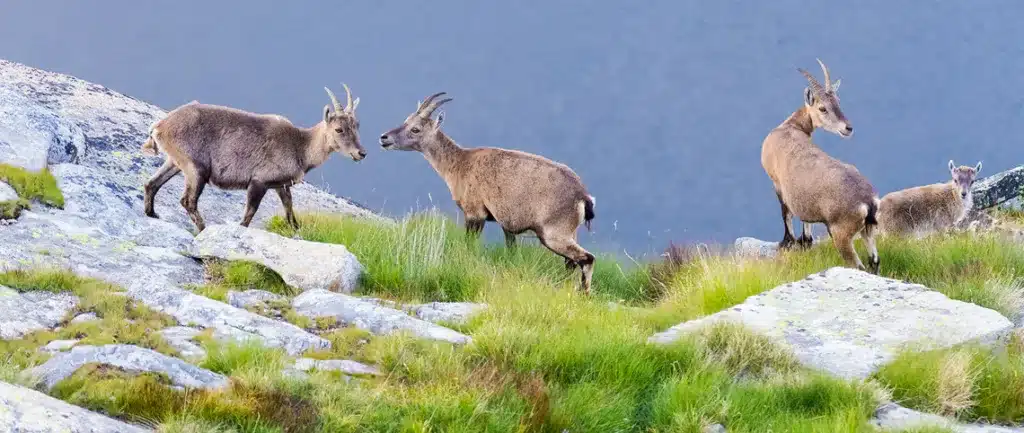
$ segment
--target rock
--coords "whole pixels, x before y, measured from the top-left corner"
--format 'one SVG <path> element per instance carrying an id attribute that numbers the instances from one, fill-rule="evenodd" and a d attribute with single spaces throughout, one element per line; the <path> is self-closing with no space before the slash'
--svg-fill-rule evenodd
<path id="1" fill-rule="evenodd" d="M 332 371 L 337 371 L 349 375 L 370 375 L 377 376 L 381 375 L 380 371 L 375 367 L 349 360 L 317 360 L 309 358 L 300 358 L 295 361 L 293 368 L 298 371 L 307 372 L 311 370 Z"/>
<path id="2" fill-rule="evenodd" d="M 974 209 L 981 210 L 1004 204 L 1008 207 L 1020 209 L 1021 196 L 1024 191 L 1024 165 L 977 180 L 972 187 L 972 193 Z"/>
<path id="3" fill-rule="evenodd" d="M 239 260 L 257 262 L 277 272 L 287 284 L 303 291 L 321 289 L 350 293 L 356 287 L 363 268 L 355 256 L 342 245 L 313 242 L 286 238 L 276 234 L 235 224 L 210 225 L 195 238 L 191 254 L 198 258 L 214 257 L 227 260 Z"/>
<path id="4" fill-rule="evenodd" d="M 6 383 L 0 381 L 0 431 L 23 433 L 136 433 L 151 432 L 151 430 L 131 425 L 67 403 L 34 390 Z"/>
<path id="5" fill-rule="evenodd" d="M 309 318 L 314 318 L 326 316 L 333 317 L 340 322 L 352 325 L 378 335 L 384 335 L 402 331 L 408 331 L 421 338 L 451 342 L 455 344 L 464 344 L 471 341 L 470 337 L 447 328 L 410 316 L 402 311 L 377 305 L 349 295 L 318 289 L 305 292 L 293 299 L 292 306 L 297 313 Z"/>
<path id="6" fill-rule="evenodd" d="M 702 429 L 702 433 L 726 433 L 727 431 L 722 424 L 713 424 Z"/>
<path id="7" fill-rule="evenodd" d="M 11 186 L 4 182 L 0 180 L 0 202 L 10 201 L 19 199 L 19 197 L 17 193 Z"/>
<path id="8" fill-rule="evenodd" d="M 734 249 L 737 255 L 742 257 L 757 258 L 770 258 L 775 257 L 778 253 L 778 242 L 770 242 L 750 237 L 742 237 L 735 240 L 734 245 Z"/>
<path id="9" fill-rule="evenodd" d="M 37 330 L 51 329 L 61 322 L 71 309 L 75 307 L 79 301 L 78 297 L 68 293 L 56 293 L 44 291 L 33 291 L 21 293 L 0 285 L 0 339 L 17 339 Z"/>
<path id="10" fill-rule="evenodd" d="M 187 359 L 201 359 L 206 357 L 206 350 L 192 340 L 194 338 L 199 335 L 201 331 L 195 328 L 180 326 L 163 328 L 158 332 L 167 343 L 177 350 L 180 356 Z"/>
<path id="11" fill-rule="evenodd" d="M 967 424 L 959 423 L 954 420 L 932 414 L 928 414 L 905 408 L 894 403 L 888 403 L 879 407 L 875 412 L 871 422 L 874 427 L 884 431 L 903 431 L 928 427 L 936 427 L 945 428 L 958 433 L 1024 433 L 1024 429 L 981 424 Z"/>
<path id="12" fill-rule="evenodd" d="M 39 350 L 52 353 L 63 351 L 71 348 L 77 344 L 81 340 L 75 339 L 69 340 L 54 340 L 50 342 L 44 346 Z"/>
<path id="13" fill-rule="evenodd" d="M 80 314 L 74 317 L 69 323 L 79 323 L 92 321 L 99 320 L 98 316 L 94 313 L 86 313 Z"/>
<path id="14" fill-rule="evenodd" d="M 485 304 L 481 304 L 466 302 L 430 302 L 432 303 L 410 305 L 402 308 L 415 316 L 423 320 L 434 323 L 447 323 L 462 324 L 466 323 L 471 316 L 487 307 Z"/>
<path id="15" fill-rule="evenodd" d="M 747 299 L 744 303 L 706 317 L 677 325 L 650 338 L 652 343 L 669 343 L 692 331 L 717 322 L 739 322 L 755 332 L 761 333 L 790 348 L 802 363 L 843 378 L 864 378 L 892 359 L 901 346 L 912 345 L 922 350 L 943 348 L 970 341 L 991 342 L 1008 335 L 1014 326 L 1009 320 L 995 311 L 972 304 L 954 300 L 920 285 L 906 283 L 843 267 L 835 267 L 796 282 L 786 284 Z"/>
<path id="16" fill-rule="evenodd" d="M 262 290 L 248 290 L 243 292 L 233 291 L 229 291 L 227 295 L 227 300 L 229 304 L 238 308 L 244 308 L 252 306 L 265 306 L 267 302 L 282 301 L 286 297 Z"/>
<path id="17" fill-rule="evenodd" d="M 85 138 L 81 130 L 75 125 L 30 97 L 23 94 L 8 83 L 0 86 L 0 162 L 24 168 L 30 171 L 40 171 L 49 164 L 77 161 L 85 146 Z"/>
<path id="18" fill-rule="evenodd" d="M 289 355 L 296 355 L 310 349 L 317 349 L 329 347 L 329 342 L 290 323 L 275 320 L 201 296 L 177 287 L 168 282 L 142 278 L 132 282 L 127 282 L 130 296 L 159 311 L 169 314 L 177 319 L 179 323 L 204 328 L 214 328 L 214 337 L 242 341 L 256 339 L 269 347 L 278 347 L 284 349 Z"/>
<path id="19" fill-rule="evenodd" d="M 205 389 L 218 389 L 228 385 L 228 379 L 223 375 L 197 367 L 179 359 L 167 356 L 153 350 L 130 345 L 118 344 L 112 344 L 103 346 L 77 346 L 70 351 L 57 354 L 44 363 L 29 370 L 29 376 L 41 379 L 42 383 L 48 390 L 86 364 L 95 363 L 113 366 L 132 372 L 152 372 L 166 374 L 173 384 L 181 387 Z"/>

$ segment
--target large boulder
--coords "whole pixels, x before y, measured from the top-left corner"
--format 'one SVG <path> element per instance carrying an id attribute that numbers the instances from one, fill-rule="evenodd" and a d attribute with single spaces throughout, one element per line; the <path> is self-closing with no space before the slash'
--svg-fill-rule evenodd
<path id="1" fill-rule="evenodd" d="M 34 390 L 6 383 L 0 381 L 0 431 L 16 433 L 140 433 L 153 431 L 152 430 L 128 424 L 67 403 Z"/>
<path id="2" fill-rule="evenodd" d="M 385 335 L 404 331 L 421 338 L 433 340 L 445 341 L 456 344 L 465 344 L 471 341 L 470 337 L 445 327 L 410 316 L 403 311 L 381 306 L 375 303 L 350 296 L 320 289 L 305 292 L 293 299 L 292 306 L 296 313 L 312 319 L 320 317 L 331 317 L 343 323 L 352 325 L 378 335 Z"/>
<path id="3" fill-rule="evenodd" d="M 972 187 L 972 192 L 974 209 L 981 210 L 990 208 L 999 205 L 1020 209 L 1024 192 L 1024 165 L 1018 167 L 977 180 Z"/>
<path id="4" fill-rule="evenodd" d="M 61 322 L 64 318 L 79 302 L 78 297 L 68 293 L 56 293 L 44 291 L 34 291 L 23 293 L 4 287 L 0 285 L 0 339 L 16 339 L 35 331 L 52 328 Z"/>
<path id="5" fill-rule="evenodd" d="M 213 257 L 228 260 L 237 260 L 257 262 L 277 272 L 287 284 L 303 291 L 321 289 L 351 293 L 356 287 L 363 268 L 355 256 L 342 245 L 322 243 L 291 239 L 262 230 L 244 227 L 237 224 L 222 224 L 208 227 L 196 237 L 191 252 L 194 257 L 203 258 Z"/>
<path id="6" fill-rule="evenodd" d="M 921 285 L 906 283 L 843 267 L 836 267 L 748 298 L 744 303 L 700 319 L 679 324 L 650 338 L 652 343 L 671 343 L 692 332 L 714 323 L 725 322 L 740 323 L 755 332 L 768 336 L 791 349 L 803 364 L 845 378 L 864 378 L 892 359 L 901 348 L 936 349 L 971 341 L 990 342 L 1005 336 L 1013 329 L 1013 323 L 995 311 L 969 303 L 949 299 L 944 295 Z"/>
<path id="7" fill-rule="evenodd" d="M 99 364 L 112 366 L 131 372 L 150 372 L 165 374 L 173 385 L 186 388 L 207 389 L 220 389 L 228 384 L 228 379 L 222 375 L 193 365 L 179 359 L 162 354 L 153 350 L 130 345 L 118 344 L 111 344 L 103 346 L 76 346 L 68 352 L 58 353 L 44 363 L 29 370 L 29 374 L 33 379 L 37 379 L 48 389 L 74 374 L 78 369 L 87 364 Z"/>

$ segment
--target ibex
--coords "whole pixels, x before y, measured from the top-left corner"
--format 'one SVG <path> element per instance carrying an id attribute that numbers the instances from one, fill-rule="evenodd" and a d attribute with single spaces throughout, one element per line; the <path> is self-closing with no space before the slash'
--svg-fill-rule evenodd
<path id="1" fill-rule="evenodd" d="M 581 223 L 589 229 L 594 215 L 595 199 L 588 192 L 578 175 L 566 165 L 530 153 L 491 147 L 463 148 L 441 130 L 444 117 L 443 111 L 434 120 L 433 113 L 452 98 L 436 100 L 446 92 L 440 92 L 429 97 L 418 105 L 416 110 L 399 126 L 380 136 L 380 144 L 385 149 L 421 152 L 446 183 L 456 204 L 464 214 L 466 232 L 477 237 L 487 221 L 496 221 L 503 229 L 508 247 L 515 245 L 515 236 L 528 230 L 534 232 L 544 246 L 565 259 L 567 268 L 580 267 L 582 272 L 580 288 L 586 293 L 590 293 L 595 256 L 577 244 L 576 231 Z"/>
<path id="2" fill-rule="evenodd" d="M 162 186 L 180 172 L 185 174 L 185 190 L 180 202 L 199 231 L 204 230 L 205 224 L 198 211 L 198 200 L 207 182 L 226 190 L 247 189 L 247 203 L 241 226 L 248 226 L 268 189 L 275 189 L 283 205 L 288 223 L 298 228 L 292 205 L 291 185 L 301 182 L 306 172 L 325 162 L 332 152 L 344 152 L 356 162 L 367 156 L 358 136 L 359 122 L 354 114 L 360 99 L 353 100 L 348 86 L 343 84 L 347 94 L 346 106 L 342 107 L 331 90 L 325 87 L 334 107 L 333 114 L 329 105 L 324 105 L 322 121 L 309 128 L 297 127 L 284 117 L 274 114 L 258 114 L 222 106 L 191 102 L 174 109 L 151 127 L 149 139 L 141 146 L 144 153 L 154 155 L 163 150 L 168 158 L 145 185 L 144 212 L 148 217 L 159 218 L 154 209 L 154 197 Z"/>
<path id="3" fill-rule="evenodd" d="M 810 83 L 804 92 L 804 105 L 768 134 L 762 145 L 761 163 L 771 180 L 780 203 L 785 232 L 779 247 L 790 248 L 795 242 L 801 246 L 811 246 L 811 223 L 826 223 L 829 234 L 847 266 L 865 269 L 854 248 L 853 240 L 858 234 L 863 237 L 870 256 L 870 271 L 877 274 L 880 264 L 874 238 L 877 225 L 876 216 L 879 200 L 871 183 L 853 166 L 831 157 L 811 141 L 811 134 L 817 127 L 845 138 L 852 136 L 853 127 L 841 110 L 837 90 L 841 81 L 832 82 L 827 67 L 818 59 L 824 74 L 824 87 L 806 70 L 798 68 Z M 803 231 L 799 240 L 795 240 L 791 220 L 794 215 L 802 221 Z"/>
<path id="4" fill-rule="evenodd" d="M 933 232 L 944 231 L 953 227 L 962 219 L 973 206 L 973 200 L 971 188 L 982 165 L 980 161 L 975 167 L 956 166 L 951 159 L 948 165 L 952 178 L 949 182 L 919 186 L 889 193 L 881 199 L 878 218 L 880 228 L 882 233 L 900 236 L 910 236 L 919 237 Z"/>

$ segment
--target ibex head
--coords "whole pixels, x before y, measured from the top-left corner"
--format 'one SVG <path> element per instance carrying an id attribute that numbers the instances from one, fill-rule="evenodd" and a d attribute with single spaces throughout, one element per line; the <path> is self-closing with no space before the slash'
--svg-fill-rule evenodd
<path id="1" fill-rule="evenodd" d="M 951 173 L 953 182 L 960 194 L 961 198 L 967 198 L 971 191 L 971 187 L 975 181 L 976 177 L 982 166 L 980 160 L 975 167 L 961 166 L 957 167 L 952 160 L 950 160 L 948 166 Z"/>
<path id="2" fill-rule="evenodd" d="M 829 71 L 819 58 L 818 62 L 824 74 L 825 87 L 821 85 L 808 71 L 798 67 L 799 72 L 805 76 L 810 85 L 805 89 L 805 104 L 812 119 L 814 126 L 839 135 L 844 138 L 852 137 L 853 131 L 852 124 L 845 116 L 841 110 L 837 93 L 841 80 L 831 81 Z"/>
<path id="3" fill-rule="evenodd" d="M 435 137 L 443 123 L 445 113 L 441 112 L 433 119 L 433 113 L 442 105 L 452 100 L 452 98 L 436 99 L 447 92 L 440 92 L 430 96 L 418 104 L 416 111 L 409 115 L 401 125 L 380 135 L 380 144 L 385 149 L 422 151 L 424 142 Z"/>
<path id="4" fill-rule="evenodd" d="M 330 151 L 345 153 L 356 162 L 366 157 L 366 150 L 361 146 L 358 133 L 359 122 L 355 114 L 355 110 L 359 103 L 359 98 L 353 99 L 349 88 L 346 84 L 342 83 L 347 95 L 347 103 L 343 108 L 330 88 L 324 87 L 333 104 L 333 112 L 331 112 L 331 105 L 325 105 L 323 113 L 324 130 L 327 137 L 327 143 Z"/>

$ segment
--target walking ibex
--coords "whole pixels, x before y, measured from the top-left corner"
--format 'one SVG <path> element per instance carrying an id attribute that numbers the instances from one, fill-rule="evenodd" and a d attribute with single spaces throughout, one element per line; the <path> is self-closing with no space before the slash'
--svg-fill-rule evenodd
<path id="1" fill-rule="evenodd" d="M 483 230 L 486 221 L 496 221 L 504 231 L 507 245 L 514 245 L 516 235 L 529 230 L 534 232 L 545 247 L 565 258 L 567 267 L 572 268 L 578 265 L 582 270 L 581 289 L 586 293 L 590 293 L 595 257 L 577 243 L 576 231 L 581 223 L 589 229 L 594 215 L 594 200 L 576 173 L 565 165 L 534 154 L 498 148 L 463 148 L 441 130 L 444 117 L 443 111 L 435 119 L 431 116 L 443 104 L 453 99 L 435 100 L 446 92 L 440 92 L 429 97 L 399 126 L 380 136 L 382 148 L 421 152 L 447 184 L 455 202 L 464 214 L 467 233 L 476 236 Z"/>
<path id="2" fill-rule="evenodd" d="M 268 189 L 275 189 L 281 200 L 288 222 L 294 227 L 299 227 L 292 206 L 291 186 L 302 181 L 305 173 L 325 162 L 332 152 L 344 152 L 356 162 L 367 156 L 358 137 L 359 123 L 354 112 L 360 99 L 353 100 L 348 86 L 343 84 L 347 94 L 347 104 L 343 108 L 331 90 L 325 88 L 333 104 L 333 114 L 330 106 L 324 105 L 322 121 L 310 128 L 297 127 L 284 117 L 273 114 L 258 114 L 222 106 L 191 102 L 173 110 L 151 127 L 149 139 L 141 146 L 144 153 L 154 155 L 161 151 L 167 154 L 166 161 L 145 185 L 144 207 L 146 216 L 158 218 L 154 210 L 154 197 L 162 186 L 181 171 L 185 174 L 185 190 L 180 202 L 200 232 L 206 227 L 198 211 L 198 200 L 207 182 L 226 190 L 247 189 L 247 203 L 241 226 L 248 226 Z"/>
<path id="3" fill-rule="evenodd" d="M 780 203 L 785 232 L 780 248 L 790 248 L 794 242 L 806 247 L 812 243 L 811 223 L 825 223 L 835 246 L 848 266 L 865 269 L 854 248 L 853 239 L 858 233 L 863 237 L 870 255 L 870 271 L 877 274 L 880 264 L 874 238 L 877 225 L 876 216 L 879 200 L 871 183 L 853 166 L 831 157 L 811 141 L 811 134 L 817 127 L 847 138 L 854 132 L 851 124 L 841 110 L 836 92 L 841 81 L 832 82 L 827 67 L 819 60 L 826 86 L 822 86 L 806 69 L 798 68 L 810 83 L 804 93 L 804 105 L 768 134 L 763 142 L 761 158 L 763 168 L 771 179 Z M 794 239 L 791 219 L 794 215 L 802 221 L 803 233 L 799 240 Z"/>
<path id="4" fill-rule="evenodd" d="M 973 206 L 973 200 L 971 188 L 981 167 L 981 161 L 974 167 L 963 166 L 957 167 L 951 159 L 948 165 L 952 179 L 948 182 L 915 187 L 889 193 L 881 199 L 878 216 L 880 231 L 885 234 L 920 237 L 930 233 L 950 229 L 962 219 Z"/>

